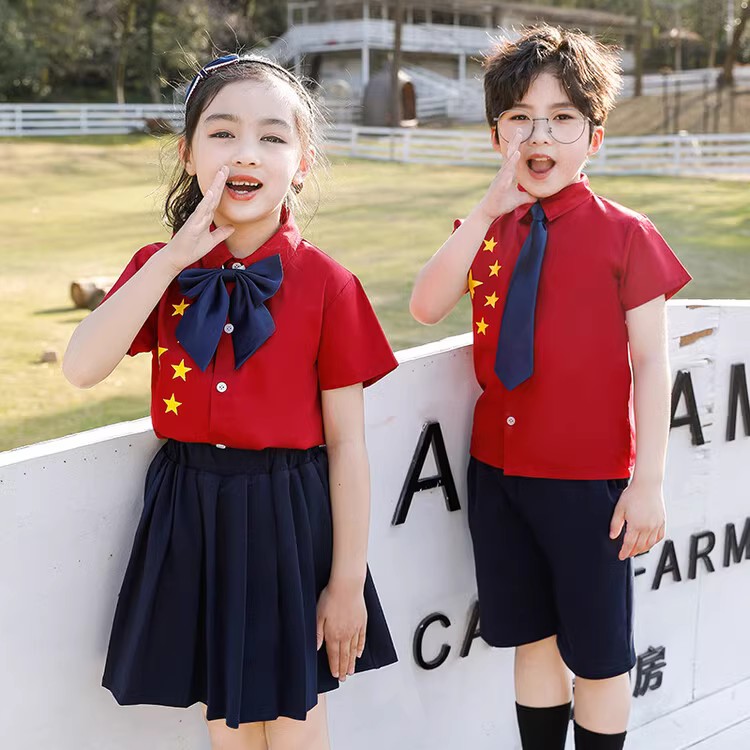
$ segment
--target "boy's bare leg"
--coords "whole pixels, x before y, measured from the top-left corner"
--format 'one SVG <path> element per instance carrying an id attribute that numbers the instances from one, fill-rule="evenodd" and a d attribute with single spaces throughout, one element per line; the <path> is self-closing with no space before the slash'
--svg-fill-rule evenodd
<path id="1" fill-rule="evenodd" d="M 306 719 L 302 721 L 285 718 L 280 718 L 265 724 L 269 750 L 330 750 L 325 696 L 320 694 L 318 704 L 308 712 Z"/>
<path id="2" fill-rule="evenodd" d="M 560 655 L 556 642 L 557 637 L 553 636 L 542 640 L 516 647 L 515 656 L 515 684 L 516 700 L 518 704 L 533 708 L 543 708 L 563 705 L 570 702 L 572 697 L 571 676 Z"/>
<path id="3" fill-rule="evenodd" d="M 575 688 L 575 722 L 587 730 L 603 734 L 618 734 L 626 731 L 629 717 L 631 698 L 630 676 L 626 673 L 612 678 L 600 680 L 592 680 L 576 677 Z"/>

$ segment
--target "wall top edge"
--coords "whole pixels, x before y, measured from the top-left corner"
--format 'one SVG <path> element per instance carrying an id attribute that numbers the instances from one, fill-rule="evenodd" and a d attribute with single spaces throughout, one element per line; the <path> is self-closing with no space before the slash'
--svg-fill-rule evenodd
<path id="1" fill-rule="evenodd" d="M 109 425 L 79 433 L 9 450 L 0 453 L 0 467 L 15 465 L 96 444 L 125 437 L 137 437 L 150 432 L 152 428 L 150 417 L 146 417 L 141 419 Z M 396 356 L 399 364 L 406 364 L 470 347 L 472 343 L 472 334 L 467 332 L 418 346 L 397 351 Z M 667 302 L 669 308 L 705 308 L 750 309 L 750 300 L 710 299 L 681 299 Z"/>

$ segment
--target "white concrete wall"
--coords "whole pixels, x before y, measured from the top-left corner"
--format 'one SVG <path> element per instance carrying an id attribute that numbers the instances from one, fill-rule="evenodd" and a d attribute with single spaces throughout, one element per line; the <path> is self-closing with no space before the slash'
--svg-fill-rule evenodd
<path id="1" fill-rule="evenodd" d="M 476 639 L 467 658 L 458 656 L 475 590 L 466 514 L 465 472 L 472 405 L 476 395 L 467 336 L 400 353 L 401 368 L 367 392 L 368 442 L 373 470 L 373 505 L 370 562 L 400 657 L 398 665 L 351 679 L 329 699 L 334 750 L 431 750 L 464 747 L 481 750 L 518 748 L 514 724 L 511 651 L 494 651 Z M 0 454 L 0 746 L 21 750 L 47 748 L 58 750 L 206 749 L 207 741 L 198 709 L 120 708 L 99 684 L 112 613 L 140 509 L 146 464 L 158 446 L 145 419 Z M 670 305 L 671 366 L 691 372 L 706 444 L 692 446 L 688 427 L 675 428 L 671 436 L 666 487 L 669 518 L 668 539 L 673 540 L 683 581 L 665 575 L 658 590 L 651 589 L 662 544 L 636 562 L 647 571 L 636 578 L 638 654 L 653 645 L 667 648 L 662 687 L 634 700 L 633 724 L 653 749 L 685 747 L 698 734 L 687 721 L 675 720 L 660 741 L 655 720 L 670 721 L 704 698 L 711 703 L 712 727 L 729 727 L 750 716 L 750 649 L 748 643 L 750 560 L 723 568 L 724 525 L 733 522 L 739 535 L 750 512 L 750 443 L 739 418 L 736 441 L 725 441 L 730 365 L 743 362 L 750 373 L 750 302 L 685 303 Z M 391 519 L 424 422 L 440 421 L 463 509 L 449 514 L 440 488 L 416 494 L 406 524 L 393 528 Z M 420 668 L 411 656 L 414 630 L 423 617 L 438 610 L 450 618 L 452 627 L 430 626 L 423 646 L 429 659 L 447 642 L 452 649 L 444 665 L 429 672 Z M 717 534 L 713 574 L 700 563 L 696 580 L 687 580 L 690 535 L 709 530 Z"/>

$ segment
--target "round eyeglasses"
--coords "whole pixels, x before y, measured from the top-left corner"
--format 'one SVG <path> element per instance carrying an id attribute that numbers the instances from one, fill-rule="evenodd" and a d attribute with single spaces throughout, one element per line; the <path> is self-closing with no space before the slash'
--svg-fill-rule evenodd
<path id="1" fill-rule="evenodd" d="M 529 140 L 532 136 L 536 122 L 546 121 L 547 132 L 554 140 L 561 144 L 571 144 L 579 140 L 583 134 L 589 119 L 577 110 L 568 108 L 557 110 L 548 117 L 540 118 L 532 118 L 526 111 L 514 109 L 504 111 L 498 117 L 494 118 L 496 133 L 498 140 L 502 139 L 508 143 L 512 140 L 517 130 L 521 130 L 521 143 Z"/>

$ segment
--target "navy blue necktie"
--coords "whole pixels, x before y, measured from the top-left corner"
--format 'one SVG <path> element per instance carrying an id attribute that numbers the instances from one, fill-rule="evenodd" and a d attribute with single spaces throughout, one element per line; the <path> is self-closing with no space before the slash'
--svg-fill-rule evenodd
<path id="1" fill-rule="evenodd" d="M 239 368 L 275 331 L 275 324 L 264 303 L 277 292 L 282 282 L 283 275 L 280 255 L 275 255 L 260 260 L 246 268 L 231 269 L 219 268 L 189 268 L 179 273 L 178 280 L 183 294 L 195 300 L 185 311 L 176 329 L 176 335 L 179 342 L 202 371 L 206 370 L 214 355 L 229 315 L 235 359 L 235 369 Z M 231 294 L 227 293 L 226 282 L 236 282 Z"/>
<path id="2" fill-rule="evenodd" d="M 546 217 L 541 204 L 537 202 L 531 206 L 532 222 L 529 234 L 522 247 L 512 275 L 506 299 L 496 353 L 495 372 L 507 389 L 511 390 L 529 378 L 533 374 L 534 358 L 534 323 L 537 292 L 547 239 L 547 229 L 544 223 Z"/>

